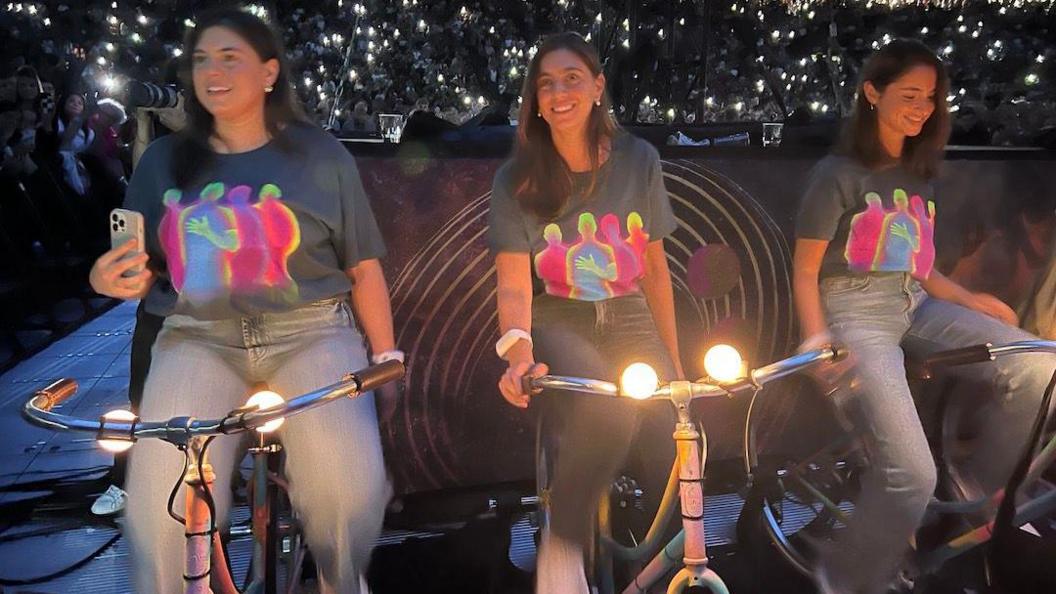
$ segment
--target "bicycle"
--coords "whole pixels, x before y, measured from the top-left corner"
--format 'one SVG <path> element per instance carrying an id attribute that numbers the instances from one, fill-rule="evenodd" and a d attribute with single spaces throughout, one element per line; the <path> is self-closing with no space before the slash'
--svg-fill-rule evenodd
<path id="1" fill-rule="evenodd" d="M 184 525 L 186 542 L 184 565 L 185 594 L 211 594 L 210 576 L 217 587 L 216 594 L 238 594 L 216 526 L 216 514 L 210 488 L 215 477 L 207 457 L 208 444 L 219 435 L 232 435 L 256 429 L 260 434 L 259 446 L 250 450 L 254 457 L 252 516 L 253 551 L 252 580 L 244 590 L 246 594 L 276 591 L 278 578 L 273 545 L 272 506 L 275 490 L 267 488 L 269 458 L 279 451 L 276 447 L 263 443 L 264 435 L 277 429 L 285 418 L 345 397 L 355 397 L 404 376 L 404 365 L 397 361 L 389 361 L 346 375 L 338 382 L 286 401 L 275 392 L 258 392 L 242 407 L 232 411 L 221 419 L 205 420 L 184 416 L 158 422 L 144 422 L 126 410 L 111 411 L 97 420 L 74 417 L 52 411 L 77 393 L 77 382 L 71 379 L 61 379 L 36 392 L 23 406 L 23 416 L 31 422 L 47 429 L 95 433 L 101 446 L 111 451 L 126 451 L 139 439 L 160 439 L 173 445 L 185 453 L 184 469 L 169 498 L 169 515 Z M 180 484 L 186 485 L 184 518 L 171 511 Z"/>
<path id="2" fill-rule="evenodd" d="M 655 371 L 642 363 L 635 363 L 624 371 L 619 386 L 610 382 L 585 378 L 549 375 L 535 378 L 525 377 L 524 390 L 529 394 L 545 388 L 613 397 L 631 397 L 639 400 L 658 399 L 670 400 L 677 413 L 675 428 L 676 459 L 658 511 L 644 539 L 637 546 L 627 547 L 612 539 L 607 524 L 607 498 L 603 496 L 599 514 L 596 546 L 599 550 L 592 561 L 595 586 L 604 594 L 616 592 L 610 559 L 630 561 L 652 558 L 623 590 L 623 594 L 643 594 L 675 568 L 680 557 L 683 566 L 669 583 L 667 593 L 681 593 L 692 587 L 706 587 L 714 594 L 728 594 L 729 590 L 719 575 L 709 567 L 705 541 L 703 476 L 706 459 L 706 435 L 691 419 L 689 404 L 697 398 L 731 397 L 758 392 L 765 384 L 824 362 L 842 358 L 841 348 L 832 345 L 796 355 L 745 373 L 740 356 L 732 347 L 717 344 L 704 358 L 709 377 L 694 382 L 679 380 L 660 387 Z M 537 452 L 537 487 L 542 510 L 541 527 L 547 524 L 546 510 L 549 499 L 549 464 L 553 455 L 544 447 Z M 674 511 L 677 492 L 682 518 L 682 530 L 658 552 L 662 534 Z"/>
<path id="3" fill-rule="evenodd" d="M 852 432 L 845 432 L 822 444 L 805 457 L 769 459 L 754 438 L 754 432 L 747 428 L 743 463 L 749 477 L 753 478 L 752 489 L 743 509 L 741 521 L 761 524 L 767 538 L 783 559 L 802 574 L 809 575 L 813 565 L 816 544 L 831 538 L 843 525 L 853 511 L 857 485 L 856 478 L 863 470 L 868 458 L 860 453 L 861 442 Z M 1056 377 L 1055 373 L 1042 399 L 1025 455 L 1006 487 L 983 496 L 965 500 L 940 500 L 934 496 L 928 507 L 928 517 L 953 516 L 985 518 L 983 523 L 929 546 L 913 543 L 912 560 L 917 577 L 932 575 L 946 562 L 992 540 L 996 527 L 1003 525 L 1022 526 L 1056 510 L 1056 486 L 1042 484 L 1042 474 L 1056 463 L 1056 435 L 1052 436 L 1039 451 Z M 997 346 L 984 344 L 937 353 L 910 367 L 910 379 L 928 380 L 941 368 L 989 361 L 1009 355 L 1028 353 L 1056 353 L 1056 341 L 1032 340 Z M 954 492 L 965 492 L 958 487 L 963 481 L 952 462 L 939 455 L 936 461 Z M 955 439 L 948 415 L 943 413 L 939 449 L 946 453 Z M 1022 487 L 1040 486 L 1040 490 L 1018 505 L 1005 493 L 1016 493 Z M 1004 509 L 1004 522 L 997 520 L 994 510 Z M 746 427 L 751 427 L 754 420 L 750 412 Z"/>

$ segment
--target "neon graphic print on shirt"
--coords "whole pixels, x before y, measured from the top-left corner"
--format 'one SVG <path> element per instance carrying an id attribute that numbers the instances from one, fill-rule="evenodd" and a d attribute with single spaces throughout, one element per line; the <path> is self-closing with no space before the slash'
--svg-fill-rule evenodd
<path id="1" fill-rule="evenodd" d="M 918 195 L 909 198 L 904 190 L 896 189 L 893 193 L 893 209 L 884 208 L 880 195 L 872 192 L 865 195 L 866 209 L 852 217 L 845 253 L 849 270 L 857 273 L 880 272 L 909 272 L 916 278 L 924 280 L 929 277 L 935 261 L 934 234 L 935 204 L 928 200 L 926 211 L 923 199 Z"/>
<path id="2" fill-rule="evenodd" d="M 548 245 L 534 257 L 535 273 L 543 281 L 547 293 L 554 296 L 589 301 L 595 301 L 637 292 L 637 281 L 644 273 L 644 256 L 648 238 L 640 215 L 633 211 L 627 218 L 625 235 L 617 215 L 610 213 L 601 218 L 600 227 L 593 213 L 586 212 L 579 215 L 577 227 L 579 238 L 573 243 L 565 243 L 561 229 L 557 224 L 548 224 L 543 231 L 543 237 Z"/>
<path id="3" fill-rule="evenodd" d="M 216 300 L 235 295 L 262 295 L 270 300 L 291 303 L 298 299 L 299 291 L 287 268 L 287 260 L 300 243 L 300 229 L 294 213 L 281 202 L 281 190 L 271 183 L 262 186 L 254 203 L 250 186 L 235 186 L 226 191 L 222 183 L 213 183 L 204 187 L 196 201 L 181 204 L 182 192 L 173 189 L 166 191 L 163 198 L 165 211 L 159 226 L 159 238 L 167 259 L 171 281 L 181 300 L 193 306 L 204 306 Z"/>

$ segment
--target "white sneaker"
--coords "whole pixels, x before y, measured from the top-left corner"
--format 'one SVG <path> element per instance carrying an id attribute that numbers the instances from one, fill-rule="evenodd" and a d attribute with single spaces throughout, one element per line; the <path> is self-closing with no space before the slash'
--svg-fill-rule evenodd
<path id="1" fill-rule="evenodd" d="M 105 516 L 112 515 L 122 511 L 125 508 L 127 500 L 127 493 L 115 485 L 111 485 L 103 494 L 97 498 L 91 507 L 91 512 L 96 515 Z"/>

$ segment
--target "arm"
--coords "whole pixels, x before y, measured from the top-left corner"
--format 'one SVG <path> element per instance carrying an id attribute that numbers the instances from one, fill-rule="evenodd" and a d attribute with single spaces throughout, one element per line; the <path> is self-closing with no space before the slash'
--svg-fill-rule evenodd
<path id="1" fill-rule="evenodd" d="M 673 293 L 667 259 L 662 240 L 649 242 L 644 258 L 645 272 L 641 285 L 661 339 L 667 347 L 673 361 L 678 378 L 685 377 L 680 358 Z"/>
<path id="2" fill-rule="evenodd" d="M 995 318 L 1012 326 L 1019 326 L 1018 315 L 1004 302 L 990 294 L 970 291 L 944 275 L 937 270 L 933 270 L 928 279 L 920 283 L 930 297 L 951 302 Z"/>
<path id="3" fill-rule="evenodd" d="M 531 332 L 532 322 L 532 284 L 530 254 L 515 252 L 500 252 L 496 257 L 497 287 L 497 303 L 500 335 L 504 335 L 508 330 L 516 328 Z M 529 395 L 523 393 L 521 386 L 521 378 L 535 366 L 535 362 L 532 344 L 524 340 L 520 340 L 505 354 L 509 365 L 499 384 L 500 390 L 508 402 L 521 408 L 528 407 Z M 540 365 L 538 373 L 546 374 L 545 366 Z"/>
<path id="4" fill-rule="evenodd" d="M 388 288 L 380 263 L 376 258 L 358 262 L 356 266 L 345 271 L 354 282 L 351 293 L 351 302 L 357 320 L 363 329 L 372 352 L 376 354 L 385 352 L 395 348 L 392 314 Z"/>
<path id="5" fill-rule="evenodd" d="M 800 325 L 800 339 L 804 342 L 816 338 L 823 341 L 829 332 L 821 302 L 819 286 L 819 276 L 821 264 L 829 242 L 825 240 L 811 239 L 796 239 L 793 263 L 793 282 L 794 302 Z"/>

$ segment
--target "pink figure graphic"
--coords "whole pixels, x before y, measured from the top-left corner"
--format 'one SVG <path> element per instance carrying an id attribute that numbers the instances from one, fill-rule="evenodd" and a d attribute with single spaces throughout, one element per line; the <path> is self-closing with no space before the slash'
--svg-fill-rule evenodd
<path id="1" fill-rule="evenodd" d="M 866 209 L 852 218 L 848 237 L 845 249 L 845 257 L 848 263 L 848 267 L 851 271 L 861 273 L 871 271 L 878 254 L 878 248 L 884 228 L 884 221 L 886 212 L 882 205 L 881 197 L 877 193 L 871 192 L 865 195 Z"/>
<path id="2" fill-rule="evenodd" d="M 602 218 L 600 223 L 601 241 L 613 249 L 616 267 L 616 279 L 608 283 L 611 293 L 615 296 L 631 293 L 635 290 L 637 279 L 641 277 L 643 271 L 641 255 L 635 251 L 631 244 L 622 237 L 620 222 L 615 214 L 609 213 Z"/>
<path id="3" fill-rule="evenodd" d="M 179 232 L 181 208 L 180 203 L 183 193 L 175 189 L 169 189 L 163 195 L 164 214 L 159 225 L 158 235 L 162 250 L 166 254 L 167 266 L 171 282 L 174 288 L 179 291 L 184 284 L 186 255 L 183 239 L 183 234 Z"/>
<path id="4" fill-rule="evenodd" d="M 250 203 L 251 190 L 249 186 L 242 185 L 231 188 L 227 193 L 226 200 L 234 216 L 235 229 L 240 241 L 240 249 L 227 255 L 228 265 L 231 272 L 231 288 L 233 293 L 242 293 L 249 292 L 256 288 L 262 277 L 265 263 L 269 256 L 269 247 L 266 242 L 264 229 L 258 209 Z"/>
<path id="5" fill-rule="evenodd" d="M 640 214 L 636 212 L 632 212 L 628 215 L 627 226 L 629 237 L 627 241 L 638 256 L 640 268 L 644 271 L 644 258 L 647 246 L 649 242 L 649 235 L 644 230 L 644 225 L 643 220 Z"/>
<path id="6" fill-rule="evenodd" d="M 927 280 L 933 268 L 936 255 L 934 241 L 935 205 L 933 201 L 928 201 L 926 213 L 923 199 L 918 195 L 914 195 L 910 200 L 910 207 L 913 217 L 918 221 L 919 237 L 919 250 L 914 254 L 912 275 L 919 280 Z"/>
<path id="7" fill-rule="evenodd" d="M 280 290 L 283 299 L 290 301 L 296 300 L 299 294 L 299 288 L 290 275 L 287 266 L 289 256 L 298 248 L 301 239 L 299 225 L 293 211 L 280 201 L 282 194 L 280 189 L 272 184 L 265 184 L 260 190 L 259 199 L 255 207 L 258 210 L 269 249 L 263 275 L 263 284 L 269 288 Z"/>
<path id="8" fill-rule="evenodd" d="M 562 233 L 560 227 L 556 224 L 551 223 L 544 228 L 543 236 L 548 246 L 534 257 L 534 262 L 537 276 L 543 280 L 547 294 L 567 298 L 571 295 L 572 289 L 568 282 L 567 259 L 568 247 L 562 243 Z"/>

